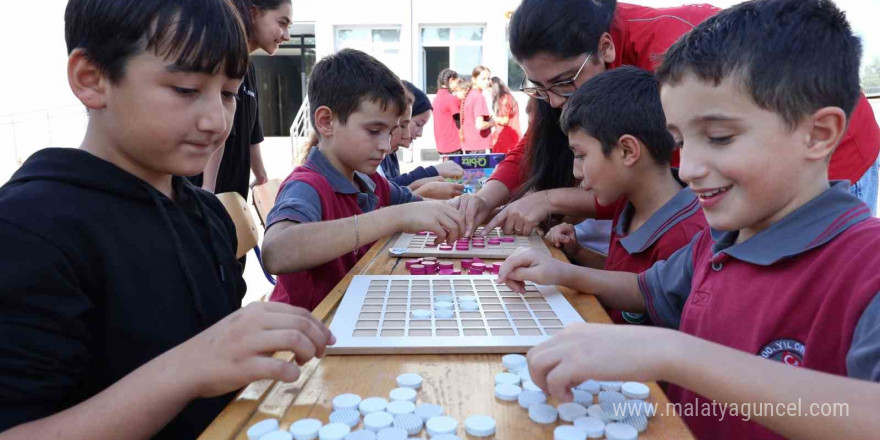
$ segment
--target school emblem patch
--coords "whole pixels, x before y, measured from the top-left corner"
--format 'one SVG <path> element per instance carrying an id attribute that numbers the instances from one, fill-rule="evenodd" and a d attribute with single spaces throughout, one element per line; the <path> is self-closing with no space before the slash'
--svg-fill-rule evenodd
<path id="1" fill-rule="evenodd" d="M 802 366 L 804 361 L 805 345 L 793 339 L 778 339 L 764 346 L 758 354 L 762 357 L 781 362 L 793 366 Z"/>

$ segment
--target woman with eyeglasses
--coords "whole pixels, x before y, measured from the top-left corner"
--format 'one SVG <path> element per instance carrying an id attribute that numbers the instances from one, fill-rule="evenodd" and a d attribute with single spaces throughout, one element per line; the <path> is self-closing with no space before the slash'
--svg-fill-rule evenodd
<path id="1" fill-rule="evenodd" d="M 719 10 L 708 3 L 669 8 L 652 8 L 606 0 L 524 0 L 510 20 L 509 43 L 511 51 L 524 70 L 527 79 L 519 89 L 538 101 L 535 120 L 517 147 L 510 151 L 477 195 L 462 195 L 458 207 L 466 216 L 466 235 L 471 236 L 475 228 L 484 222 L 495 208 L 514 200 L 489 222 L 485 231 L 499 225 L 508 233 L 527 235 L 539 224 L 555 214 L 584 218 L 596 216 L 593 196 L 577 188 L 571 171 L 573 160 L 566 136 L 559 128 L 558 119 L 563 105 L 576 88 L 603 71 L 625 65 L 632 65 L 651 71 L 659 64 L 663 53 L 682 35 Z M 880 148 L 880 130 L 866 98 L 863 93 L 852 115 L 844 138 L 833 154 L 829 168 L 829 179 L 853 181 L 850 192 L 860 197 L 875 211 L 876 205 L 877 174 L 875 166 Z M 677 153 L 673 159 L 673 166 L 678 166 Z"/>
<path id="2" fill-rule="evenodd" d="M 486 221 L 495 208 L 514 200 L 490 221 L 486 230 L 500 225 L 506 234 L 530 234 L 535 227 L 553 214 L 587 217 L 596 216 L 593 195 L 577 188 L 572 171 L 573 157 L 569 147 L 566 134 L 561 131 L 558 120 L 563 104 L 578 87 L 594 76 L 606 70 L 624 65 L 632 65 L 653 71 L 661 56 L 671 44 L 695 25 L 717 12 L 717 8 L 705 4 L 659 9 L 627 4 L 618 4 L 612 0 L 524 0 L 512 16 L 509 30 L 511 51 L 524 70 L 527 79 L 519 88 L 537 101 L 536 115 L 520 143 L 510 151 L 483 188 L 475 195 L 465 194 L 459 198 L 459 208 L 466 216 L 466 234 L 471 235 L 476 227 Z"/>

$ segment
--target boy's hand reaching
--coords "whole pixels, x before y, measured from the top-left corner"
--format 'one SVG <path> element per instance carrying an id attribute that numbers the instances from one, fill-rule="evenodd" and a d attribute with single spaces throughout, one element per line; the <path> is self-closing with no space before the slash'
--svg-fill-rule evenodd
<path id="1" fill-rule="evenodd" d="M 525 293 L 524 281 L 530 281 L 544 285 L 559 285 L 564 283 L 566 268 L 569 264 L 556 259 L 550 255 L 530 249 L 523 248 L 505 260 L 499 272 L 499 280 L 518 293 Z"/>
<path id="2" fill-rule="evenodd" d="M 221 395 L 241 388 L 256 380 L 269 379 L 291 382 L 298 379 L 300 371 L 297 365 L 301 365 L 315 357 L 323 357 L 326 346 L 336 343 L 335 338 L 326 326 L 305 309 L 278 302 L 256 302 L 240 309 L 167 353 L 173 359 L 172 363 L 188 382 L 184 385 L 194 390 L 195 397 L 207 398 Z M 271 357 L 276 351 L 292 351 L 295 356 L 296 364 Z"/>
<path id="3" fill-rule="evenodd" d="M 434 165 L 440 176 L 444 178 L 458 179 L 462 177 L 464 171 L 462 167 L 455 162 L 448 160 L 449 161 L 442 162 L 437 165 Z"/>
<path id="4" fill-rule="evenodd" d="M 440 200 L 449 200 L 462 194 L 464 189 L 464 185 L 451 182 L 439 181 L 426 183 L 417 190 L 413 191 L 414 194 L 424 198 Z"/>
<path id="5" fill-rule="evenodd" d="M 581 247 L 577 239 L 576 232 L 574 226 L 568 223 L 560 223 L 549 230 L 544 236 L 544 241 L 558 248 L 562 249 L 565 254 L 569 256 L 576 255 Z"/>
<path id="6" fill-rule="evenodd" d="M 530 349 L 527 356 L 530 374 L 535 384 L 559 400 L 572 401 L 571 388 L 589 379 L 602 380 L 630 380 L 646 382 L 665 379 L 670 357 L 675 356 L 676 338 L 675 332 L 662 328 L 621 325 L 577 323 L 567 326 L 562 333 Z"/>
<path id="7" fill-rule="evenodd" d="M 451 243 L 461 237 L 464 230 L 464 217 L 455 206 L 447 202 L 441 201 L 423 201 L 420 202 L 402 205 L 396 205 L 402 222 L 402 228 L 404 232 L 416 233 L 422 231 L 429 231 L 437 235 L 437 243 L 445 242 Z"/>

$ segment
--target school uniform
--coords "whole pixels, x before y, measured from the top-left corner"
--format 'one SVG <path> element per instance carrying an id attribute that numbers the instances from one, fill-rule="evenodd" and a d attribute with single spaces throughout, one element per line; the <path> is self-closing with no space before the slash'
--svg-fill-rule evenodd
<path id="1" fill-rule="evenodd" d="M 639 283 L 650 317 L 656 324 L 678 329 L 686 333 L 767 359 L 813 370 L 870 381 L 880 381 L 880 265 L 880 220 L 871 217 L 867 206 L 848 192 L 845 182 L 835 182 L 831 188 L 761 232 L 741 243 L 735 243 L 739 231 L 726 232 L 709 229 L 697 234 L 689 245 L 639 275 Z M 783 438 L 756 423 L 729 416 L 720 421 L 715 417 L 687 416 L 683 418 L 698 438 L 724 439 L 779 439 Z M 685 404 L 706 403 L 710 400 L 677 386 L 670 386 L 668 394 L 672 402 Z"/>
<path id="2" fill-rule="evenodd" d="M 236 257 L 237 242 L 234 224 L 216 197 L 178 177 L 171 179 L 176 200 L 170 199 L 141 179 L 81 149 L 49 148 L 35 152 L 0 190 L 0 280 L 0 408 L 0 431 L 62 411 L 96 395 L 136 369 L 208 328 L 239 308 L 246 289 Z M 236 394 L 231 393 L 213 399 L 197 399 L 185 407 L 154 439 L 196 438 Z"/>
<path id="3" fill-rule="evenodd" d="M 419 199 L 407 189 L 388 181 L 377 173 L 371 175 L 355 172 L 354 177 L 356 185 L 349 181 L 340 171 L 335 168 L 318 148 L 313 148 L 304 165 L 296 168 L 282 184 L 274 206 L 267 217 L 267 229 L 282 221 L 305 223 L 335 220 L 371 212 L 382 207 L 411 202 Z M 304 271 L 278 275 L 277 281 L 270 300 L 289 303 L 312 311 L 369 249 L 373 243 L 362 243 L 359 248 L 344 254 L 328 262 Z"/>
<path id="4" fill-rule="evenodd" d="M 462 149 L 466 152 L 471 151 L 483 151 L 488 150 L 492 147 L 491 127 L 483 130 L 478 130 L 476 126 L 476 121 L 486 119 L 491 115 L 482 94 L 481 90 L 474 86 L 469 92 L 465 100 L 464 109 L 461 120 L 464 140 L 464 144 Z"/>
<path id="5" fill-rule="evenodd" d="M 635 214 L 635 207 L 625 199 L 620 200 L 614 207 L 609 247 L 604 269 L 611 271 L 620 271 L 640 273 L 649 269 L 658 261 L 665 260 L 680 249 L 688 245 L 696 234 L 707 227 L 707 223 L 695 193 L 688 188 L 682 188 L 673 198 L 668 201 L 637 229 L 627 233 L 632 218 Z M 614 323 L 642 324 L 649 321 L 647 315 L 611 309 L 607 309 Z"/>
<path id="6" fill-rule="evenodd" d="M 441 154 L 448 154 L 457 151 L 461 149 L 461 142 L 459 136 L 459 128 L 456 124 L 455 116 L 460 114 L 461 101 L 445 88 L 440 88 L 437 93 L 432 104 L 434 112 L 434 134 L 437 151 Z"/>
<path id="7" fill-rule="evenodd" d="M 407 173 L 401 174 L 399 162 L 396 152 L 393 152 L 386 155 L 383 159 L 378 170 L 382 173 L 383 177 L 401 186 L 407 186 L 418 180 L 433 177 L 439 176 L 439 173 L 435 167 L 431 166 L 425 167 L 419 166 Z"/>

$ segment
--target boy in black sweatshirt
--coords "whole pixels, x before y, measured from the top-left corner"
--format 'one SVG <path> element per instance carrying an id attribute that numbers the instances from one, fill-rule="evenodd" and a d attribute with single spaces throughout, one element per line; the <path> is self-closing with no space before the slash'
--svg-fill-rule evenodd
<path id="1" fill-rule="evenodd" d="M 299 364 L 323 353 L 326 345 L 335 342 L 328 329 L 304 310 L 280 303 L 258 303 L 239 310 L 245 287 L 235 255 L 237 244 L 233 223 L 217 199 L 177 176 L 197 174 L 228 135 L 236 105 L 235 95 L 247 68 L 248 53 L 243 24 L 231 3 L 223 0 L 70 0 L 65 15 L 70 89 L 89 110 L 88 130 L 79 149 L 43 149 L 32 156 L 0 191 L 0 380 L 0 439 L 57 437 L 90 439 L 195 438 L 233 397 L 232 392 L 254 380 L 268 378 L 291 381 L 299 376 L 298 366 L 270 357 L 277 350 L 293 350 Z"/>

